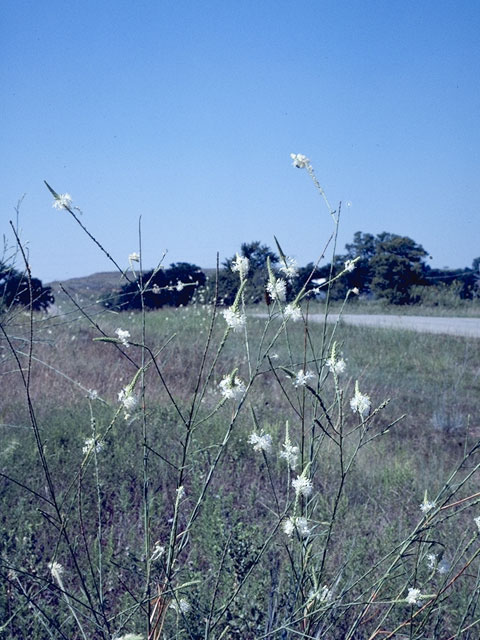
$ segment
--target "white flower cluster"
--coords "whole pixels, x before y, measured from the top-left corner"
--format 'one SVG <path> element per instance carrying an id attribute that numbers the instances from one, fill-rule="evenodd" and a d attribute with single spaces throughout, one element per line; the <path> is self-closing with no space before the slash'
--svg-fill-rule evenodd
<path id="1" fill-rule="evenodd" d="M 291 257 L 286 257 L 283 263 L 278 269 L 286 276 L 287 280 L 293 280 L 296 276 L 298 272 L 298 268 L 297 263 L 295 259 Z"/>
<path id="2" fill-rule="evenodd" d="M 245 391 L 246 387 L 244 382 L 233 373 L 225 376 L 224 377 L 219 384 L 220 389 L 222 394 L 225 399 L 235 399 L 242 396 Z"/>
<path id="3" fill-rule="evenodd" d="M 71 196 L 67 193 L 63 194 L 56 194 L 59 196 L 55 198 L 52 207 L 59 210 L 63 209 L 72 208 L 72 200 Z"/>
<path id="4" fill-rule="evenodd" d="M 234 332 L 238 332 L 242 330 L 245 326 L 246 322 L 246 315 L 237 310 L 231 307 L 222 312 L 228 327 L 232 329 Z"/>
<path id="5" fill-rule="evenodd" d="M 308 478 L 304 472 L 299 476 L 292 480 L 292 485 L 295 490 L 297 498 L 301 495 L 306 498 L 310 496 L 313 491 L 313 484 L 310 478 Z"/>
<path id="6" fill-rule="evenodd" d="M 186 614 L 191 608 L 191 606 L 189 602 L 185 598 L 181 598 L 177 601 L 173 601 L 170 605 L 170 608 L 174 609 L 177 613 Z"/>
<path id="7" fill-rule="evenodd" d="M 90 437 L 85 440 L 84 445 L 82 449 L 83 454 L 85 455 L 94 449 L 96 453 L 101 452 L 104 447 L 104 443 L 98 441 L 92 437 Z"/>
<path id="8" fill-rule="evenodd" d="M 239 273 L 240 279 L 243 281 L 247 276 L 249 268 L 249 262 L 248 258 L 237 253 L 235 258 L 232 262 L 231 267 L 232 272 L 236 272 Z"/>
<path id="9" fill-rule="evenodd" d="M 125 347 L 129 347 L 128 338 L 130 338 L 130 333 L 128 330 L 124 330 L 120 328 L 115 329 L 115 333 L 117 336 L 119 340 Z"/>
<path id="10" fill-rule="evenodd" d="M 295 388 L 296 387 L 297 388 L 306 385 L 310 379 L 314 378 L 316 376 L 312 373 L 307 371 L 305 371 L 303 369 L 298 371 L 293 382 Z"/>
<path id="11" fill-rule="evenodd" d="M 348 259 L 344 264 L 344 268 L 346 272 L 351 272 L 355 269 L 356 265 L 355 260 L 352 260 Z"/>
<path id="12" fill-rule="evenodd" d="M 122 404 L 125 411 L 125 415 L 124 416 L 127 421 L 131 413 L 135 408 L 138 402 L 137 398 L 129 387 L 124 387 L 118 394 L 118 401 Z"/>
<path id="13" fill-rule="evenodd" d="M 327 602 L 331 600 L 333 595 L 331 590 L 325 585 L 320 588 L 316 590 L 311 590 L 308 595 L 308 600 L 310 601 L 315 600 L 323 603 Z"/>
<path id="14" fill-rule="evenodd" d="M 425 498 L 423 502 L 420 506 L 420 510 L 425 514 L 432 510 L 434 507 L 435 509 L 436 503 L 433 501 L 428 501 L 425 496 Z"/>
<path id="15" fill-rule="evenodd" d="M 286 301 L 286 281 L 282 279 L 277 279 L 274 281 L 269 281 L 266 286 L 266 289 L 272 300 L 282 302 Z"/>
<path id="16" fill-rule="evenodd" d="M 139 262 L 140 260 L 140 255 L 136 252 L 132 252 L 134 253 L 129 254 L 128 258 L 130 262 Z"/>
<path id="17" fill-rule="evenodd" d="M 286 320 L 292 320 L 294 323 L 302 318 L 300 306 L 290 303 L 286 305 L 284 311 L 284 315 Z"/>
<path id="18" fill-rule="evenodd" d="M 355 393 L 353 397 L 350 401 L 350 406 L 353 412 L 359 414 L 362 418 L 366 418 L 369 415 L 371 407 L 371 401 L 369 396 L 364 394 L 360 393 L 357 380 L 355 387 Z"/>
<path id="19" fill-rule="evenodd" d="M 280 457 L 285 459 L 290 469 L 294 470 L 298 462 L 299 450 L 298 446 L 292 445 L 287 435 L 287 437 L 283 445 L 283 449 L 280 453 Z"/>
<path id="20" fill-rule="evenodd" d="M 409 587 L 408 592 L 406 599 L 407 604 L 412 605 L 416 605 L 420 606 L 421 605 L 421 601 L 420 599 L 422 595 L 420 589 L 416 588 L 410 588 Z"/>
<path id="21" fill-rule="evenodd" d="M 330 357 L 332 358 L 327 359 L 326 364 L 330 371 L 332 373 L 337 376 L 345 372 L 346 368 L 346 361 L 342 358 L 336 360 L 334 356 Z"/>
<path id="22" fill-rule="evenodd" d="M 268 454 L 272 448 L 272 439 L 270 434 L 267 434 L 262 431 L 258 435 L 255 431 L 251 433 L 249 437 L 248 442 L 253 445 L 253 449 L 256 451 L 263 451 Z"/>
<path id="23" fill-rule="evenodd" d="M 310 536 L 311 530 L 308 525 L 308 520 L 304 517 L 300 516 L 298 517 L 290 517 L 284 521 L 282 527 L 284 532 L 287 536 L 291 537 L 294 531 L 297 531 L 299 537 L 304 538 Z"/>
<path id="24" fill-rule="evenodd" d="M 305 155 L 301 154 L 297 154 L 291 153 L 290 156 L 291 157 L 293 162 L 292 163 L 294 167 L 299 168 L 305 168 L 309 165 L 310 161 Z"/>

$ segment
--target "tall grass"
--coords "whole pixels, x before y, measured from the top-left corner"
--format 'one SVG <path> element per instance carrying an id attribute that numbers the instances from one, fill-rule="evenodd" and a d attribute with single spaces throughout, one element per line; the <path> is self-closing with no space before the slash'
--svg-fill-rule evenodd
<path id="1" fill-rule="evenodd" d="M 268 317 L 264 320 L 248 315 L 243 294 L 246 275 L 238 261 L 238 296 L 228 313 L 216 305 L 118 315 L 79 305 L 72 297 L 69 311 L 56 317 L 13 311 L 1 320 L 2 425 L 1 476 L 2 523 L 0 629 L 6 638 L 130 639 L 191 638 L 312 638 L 353 639 L 478 638 L 479 546 L 478 467 L 480 463 L 478 427 L 479 347 L 476 341 L 384 331 L 309 322 L 310 302 L 303 292 L 288 306 L 283 299 L 281 276 L 270 269 Z M 328 207 L 333 227 L 330 251 L 334 251 L 340 210 L 332 211 L 308 161 L 294 157 L 307 170 Z M 51 190 L 61 209 L 77 218 L 69 202 Z M 290 263 L 279 246 L 286 272 Z"/>

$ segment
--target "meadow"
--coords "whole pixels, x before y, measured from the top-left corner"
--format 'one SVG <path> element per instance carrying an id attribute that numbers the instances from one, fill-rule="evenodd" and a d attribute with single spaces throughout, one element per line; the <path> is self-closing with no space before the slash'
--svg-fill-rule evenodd
<path id="1" fill-rule="evenodd" d="M 479 638 L 480 553 L 479 425 L 480 340 L 328 324 L 330 286 L 356 266 L 352 260 L 325 285 L 326 301 L 320 306 L 302 290 L 287 304 L 285 283 L 294 271 L 291 260 L 280 251 L 282 260 L 275 272 L 269 264 L 267 287 L 269 305 L 255 305 L 267 318 L 256 317 L 245 301 L 249 262 L 238 254 L 231 268 L 238 278 L 238 293 L 231 307 L 197 301 L 185 307 L 133 312 L 112 311 L 72 295 L 53 315 L 14 306 L 0 317 L 1 432 L 0 483 L 2 541 L 0 553 L 0 634 L 7 639 L 122 640 L 213 639 L 450 640 Z M 294 154 L 294 165 L 306 169 L 338 224 L 306 157 Z M 49 186 L 56 207 L 76 217 L 68 194 L 58 195 Z M 325 322 L 309 322 L 310 312 L 324 311 Z M 138 278 L 139 296 L 156 291 Z"/>
<path id="2" fill-rule="evenodd" d="M 149 636 L 161 638 L 295 638 L 425 638 L 476 637 L 478 581 L 477 477 L 478 407 L 480 346 L 479 341 L 383 330 L 286 322 L 275 311 L 269 321 L 248 317 L 248 351 L 243 335 L 231 331 L 225 340 L 225 320 L 210 307 L 194 306 L 142 314 L 115 314 L 95 309 L 89 318 L 75 309 L 57 317 L 33 317 L 33 352 L 28 366 L 29 317 L 22 313 L 10 318 L 2 344 L 2 590 L 3 632 L 6 638 L 83 637 L 146 637 L 145 618 L 150 619 Z M 117 396 L 142 368 L 142 348 L 144 344 L 157 364 L 145 367 L 140 404 L 126 420 Z M 218 383 L 233 370 L 248 386 L 241 397 L 223 399 Z M 348 406 L 357 380 L 374 409 L 365 420 Z M 291 484 L 304 467 L 314 487 L 311 495 L 295 494 Z M 335 376 L 325 364 L 334 342 L 347 367 Z M 291 469 L 279 452 L 286 451 L 286 424 L 291 447 L 298 447 L 296 466 Z M 291 375 L 302 369 L 316 374 L 304 385 L 294 386 Z M 29 408 L 16 364 L 30 372 Z M 420 584 L 421 601 L 406 603 L 408 590 Z M 117 327 L 130 332 L 128 348 L 114 337 Z M 45 468 L 55 491 L 58 515 L 49 496 Z M 435 506 L 424 514 L 420 509 L 426 492 Z M 205 353 L 205 344 L 220 344 L 225 346 Z M 61 576 L 51 570 L 52 561 L 61 565 Z M 43 462 L 39 454 L 37 437 L 42 441 Z M 37 433 L 30 423 L 33 408 Z"/>

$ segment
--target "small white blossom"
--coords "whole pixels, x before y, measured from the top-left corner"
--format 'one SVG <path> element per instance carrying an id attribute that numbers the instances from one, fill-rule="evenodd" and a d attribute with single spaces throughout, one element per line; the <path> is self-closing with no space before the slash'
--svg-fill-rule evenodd
<path id="1" fill-rule="evenodd" d="M 220 389 L 222 394 L 225 399 L 234 399 L 242 396 L 245 391 L 245 383 L 234 374 L 229 374 L 224 377 L 219 384 Z"/>
<path id="2" fill-rule="evenodd" d="M 282 444 L 283 449 L 280 453 L 280 457 L 285 459 L 289 467 L 294 470 L 298 462 L 299 450 L 298 446 L 292 445 L 289 440 Z"/>
<path id="3" fill-rule="evenodd" d="M 421 604 L 421 593 L 420 589 L 416 588 L 408 588 L 408 593 L 406 598 L 406 602 L 411 605 L 417 605 Z"/>
<path id="4" fill-rule="evenodd" d="M 317 600 L 322 603 L 327 602 L 332 599 L 332 591 L 325 585 L 317 590 L 311 590 L 308 595 L 308 601 Z"/>
<path id="5" fill-rule="evenodd" d="M 479 532 L 480 532 L 480 516 L 478 516 L 474 518 L 474 521 L 476 525 Z"/>
<path id="6" fill-rule="evenodd" d="M 179 292 L 183 290 L 185 286 L 185 283 L 178 281 L 175 287 L 175 289 Z"/>
<path id="7" fill-rule="evenodd" d="M 282 279 L 277 279 L 274 282 L 270 281 L 266 284 L 266 289 L 272 300 L 283 302 L 286 300 L 286 281 Z"/>
<path id="8" fill-rule="evenodd" d="M 437 563 L 437 557 L 435 553 L 430 553 L 426 555 L 427 561 L 427 566 L 432 570 L 436 567 Z"/>
<path id="9" fill-rule="evenodd" d="M 294 518 L 288 518 L 283 522 L 282 527 L 284 532 L 287 536 L 291 537 L 295 529 L 295 523 Z"/>
<path id="10" fill-rule="evenodd" d="M 295 490 L 297 497 L 302 494 L 306 499 L 310 496 L 313 490 L 313 485 L 311 480 L 303 473 L 303 474 L 292 480 L 292 485 Z"/>
<path id="11" fill-rule="evenodd" d="M 255 433 L 257 432 L 252 432 L 249 437 L 248 442 L 253 445 L 253 449 L 256 451 L 263 451 L 268 454 L 272 448 L 272 439 L 270 434 L 265 434 L 262 429 L 260 434 Z"/>
<path id="12" fill-rule="evenodd" d="M 306 373 L 303 369 L 299 371 L 298 371 L 295 378 L 293 382 L 294 386 L 297 388 L 301 386 L 305 386 L 309 380 L 315 377 L 313 373 L 307 371 Z"/>
<path id="13" fill-rule="evenodd" d="M 434 507 L 435 509 L 436 503 L 433 501 L 428 501 L 425 496 L 424 502 L 420 505 L 420 510 L 425 514 L 432 510 Z"/>
<path id="14" fill-rule="evenodd" d="M 356 265 L 354 260 L 351 260 L 349 259 L 345 261 L 344 266 L 345 271 L 350 272 L 351 272 L 355 269 Z"/>
<path id="15" fill-rule="evenodd" d="M 350 290 L 352 294 L 353 294 L 358 296 L 359 295 L 359 291 L 358 287 L 355 287 Z"/>
<path id="16" fill-rule="evenodd" d="M 284 314 L 286 321 L 291 319 L 294 323 L 302 318 L 300 306 L 290 303 L 284 308 Z"/>
<path id="17" fill-rule="evenodd" d="M 151 557 L 151 562 L 155 561 L 159 559 L 164 555 L 165 551 L 165 547 L 162 545 L 157 541 L 154 545 L 153 550 Z"/>
<path id="18" fill-rule="evenodd" d="M 83 454 L 85 455 L 91 451 L 91 450 L 95 449 L 95 452 L 99 452 L 104 448 L 104 444 L 103 442 L 99 442 L 92 437 L 90 437 L 85 440 L 84 445 L 82 449 Z"/>
<path id="19" fill-rule="evenodd" d="M 369 415 L 371 407 L 371 401 L 369 396 L 364 394 L 360 393 L 357 380 L 355 387 L 355 393 L 354 397 L 350 401 L 350 406 L 353 412 L 359 414 L 363 418 Z"/>
<path id="20" fill-rule="evenodd" d="M 286 257 L 284 263 L 280 266 L 280 270 L 285 276 L 289 280 L 293 280 L 296 276 L 298 272 L 298 268 L 297 263 L 295 259 L 291 257 Z"/>
<path id="21" fill-rule="evenodd" d="M 53 207 L 54 208 L 59 210 L 68 208 L 72 208 L 72 200 L 71 196 L 67 193 L 63 194 L 58 194 L 58 196 L 54 201 L 52 205 Z"/>
<path id="22" fill-rule="evenodd" d="M 231 268 L 232 272 L 236 272 L 239 273 L 240 279 L 243 280 L 245 279 L 248 273 L 249 267 L 249 260 L 248 258 L 237 253 L 235 258 L 231 264 Z"/>
<path id="23" fill-rule="evenodd" d="M 178 487 L 176 491 L 177 495 L 177 499 L 178 501 L 182 500 L 185 496 L 185 492 L 186 493 L 183 485 L 179 487 Z"/>
<path id="24" fill-rule="evenodd" d="M 182 598 L 176 602 L 175 601 L 170 604 L 170 608 L 174 609 L 177 613 L 187 614 L 190 609 L 191 609 L 191 605 L 190 604 L 185 598 Z"/>
<path id="25" fill-rule="evenodd" d="M 284 521 L 282 527 L 284 532 L 287 536 L 291 537 L 294 531 L 298 531 L 297 532 L 300 538 L 304 538 L 309 536 L 311 532 L 310 528 L 309 528 L 307 519 L 301 516 L 299 517 L 291 517 Z"/>
<path id="26" fill-rule="evenodd" d="M 345 372 L 346 368 L 346 361 L 342 358 L 336 361 L 334 357 L 330 357 L 326 362 L 326 364 L 330 371 L 337 376 Z"/>
<path id="27" fill-rule="evenodd" d="M 126 412 L 128 413 L 125 415 L 129 417 L 129 413 L 136 407 L 138 400 L 134 395 L 131 389 L 125 386 L 118 394 L 118 400 L 123 406 Z"/>
<path id="28" fill-rule="evenodd" d="M 88 399 L 93 400 L 99 399 L 98 398 L 98 391 L 94 389 L 88 389 L 87 391 L 87 395 Z"/>
<path id="29" fill-rule="evenodd" d="M 438 564 L 437 568 L 437 572 L 440 574 L 444 574 L 448 572 L 451 566 L 450 562 L 444 559 L 442 559 Z"/>
<path id="30" fill-rule="evenodd" d="M 232 307 L 225 310 L 222 313 L 229 328 L 233 329 L 234 332 L 238 332 L 242 330 L 245 326 L 246 322 L 246 315 L 241 313 L 237 310 Z"/>
<path id="31" fill-rule="evenodd" d="M 132 252 L 134 253 L 129 254 L 128 258 L 130 262 L 139 262 L 140 260 L 140 255 L 136 252 Z"/>
<path id="32" fill-rule="evenodd" d="M 128 338 L 130 338 L 130 333 L 128 330 L 124 330 L 120 328 L 118 328 L 114 331 L 117 336 L 119 340 L 125 347 L 129 347 Z"/>
<path id="33" fill-rule="evenodd" d="M 152 287 L 152 293 L 156 295 L 160 294 L 161 290 L 159 286 L 155 282 Z"/>
<path id="34" fill-rule="evenodd" d="M 52 576 L 57 582 L 61 582 L 61 576 L 63 575 L 64 571 L 64 570 L 63 566 L 59 563 L 55 561 L 48 563 L 48 566 Z"/>
<path id="35" fill-rule="evenodd" d="M 297 154 L 291 153 L 290 156 L 291 157 L 293 162 L 291 163 L 297 168 L 306 168 L 308 165 L 310 161 L 305 155 L 301 154 Z"/>

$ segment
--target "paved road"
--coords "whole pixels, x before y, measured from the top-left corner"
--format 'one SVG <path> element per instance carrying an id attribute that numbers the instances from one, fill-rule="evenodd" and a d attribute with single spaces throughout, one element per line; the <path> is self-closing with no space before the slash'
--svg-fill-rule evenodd
<path id="1" fill-rule="evenodd" d="M 356 314 L 342 314 L 342 322 L 360 326 L 403 329 L 429 333 L 442 334 L 480 338 L 480 318 L 450 317 L 420 316 L 378 315 Z M 311 320 L 323 322 L 324 316 L 313 314 L 309 316 Z M 336 322 L 338 319 L 338 314 L 331 314 L 327 317 L 329 322 Z"/>

